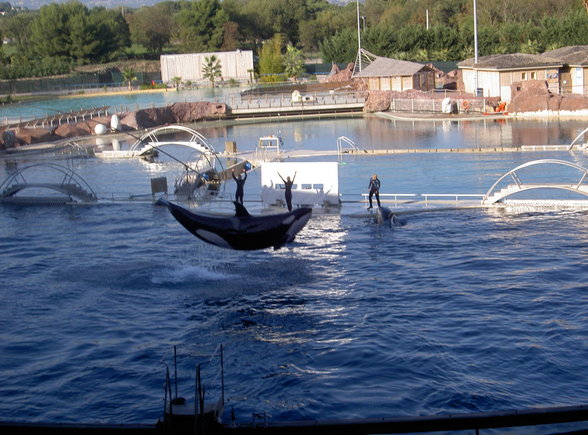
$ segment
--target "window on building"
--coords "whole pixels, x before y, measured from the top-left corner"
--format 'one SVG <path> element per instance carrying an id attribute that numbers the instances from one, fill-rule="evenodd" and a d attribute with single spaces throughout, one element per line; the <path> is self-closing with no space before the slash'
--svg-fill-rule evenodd
<path id="1" fill-rule="evenodd" d="M 537 73 L 535 72 L 531 72 L 531 80 L 536 80 L 537 78 Z"/>
<path id="2" fill-rule="evenodd" d="M 527 80 L 527 72 L 522 72 L 521 79 L 523 80 Z"/>

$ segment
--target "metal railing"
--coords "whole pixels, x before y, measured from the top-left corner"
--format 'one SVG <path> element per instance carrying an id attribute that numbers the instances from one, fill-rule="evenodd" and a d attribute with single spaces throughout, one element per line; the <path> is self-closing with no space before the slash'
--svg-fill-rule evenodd
<path id="1" fill-rule="evenodd" d="M 387 202 L 385 201 L 393 198 L 393 202 L 396 207 L 398 203 L 398 198 L 413 198 L 417 196 L 417 194 L 408 194 L 394 193 L 390 194 L 380 193 L 379 196 L 382 200 L 382 202 Z M 365 202 L 369 196 L 369 194 L 367 193 L 362 193 L 363 201 Z"/>
<path id="2" fill-rule="evenodd" d="M 267 109 L 272 108 L 296 108 L 322 106 L 336 106 L 338 105 L 365 104 L 366 96 L 366 92 L 351 92 L 347 93 L 335 92 L 318 93 L 314 93 L 302 94 L 303 98 L 299 101 L 293 100 L 291 94 L 267 94 L 251 96 L 234 96 L 227 98 L 226 103 L 231 109 L 236 110 Z"/>
<path id="3" fill-rule="evenodd" d="M 484 194 L 421 194 L 421 196 L 425 198 L 425 204 L 428 204 L 429 198 L 452 198 L 457 202 L 462 199 L 469 198 L 478 198 L 481 200 L 484 196 Z"/>
<path id="4" fill-rule="evenodd" d="M 442 103 L 443 99 L 435 98 L 418 99 L 412 98 L 393 98 L 390 104 L 389 110 L 395 112 L 419 112 L 444 113 L 443 110 Z M 469 99 L 464 97 L 452 98 L 457 104 L 459 113 L 483 113 L 488 111 L 486 104 L 486 99 L 477 99 L 473 98 Z"/>
<path id="5" fill-rule="evenodd" d="M 425 204 L 428 204 L 430 198 L 445 199 L 451 199 L 456 202 L 470 198 L 471 199 L 483 199 L 484 194 L 449 193 L 427 193 L 415 194 L 393 193 L 380 193 L 379 196 L 382 202 L 393 202 L 396 207 L 400 199 L 418 199 L 418 197 L 424 198 Z M 368 193 L 362 193 L 362 202 L 366 201 L 369 195 Z M 414 203 L 416 201 L 409 201 Z"/>

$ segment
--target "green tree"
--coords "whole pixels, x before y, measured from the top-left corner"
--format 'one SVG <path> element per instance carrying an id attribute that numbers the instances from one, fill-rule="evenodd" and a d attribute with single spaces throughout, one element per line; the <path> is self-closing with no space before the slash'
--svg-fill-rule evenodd
<path id="1" fill-rule="evenodd" d="M 81 64 L 91 62 L 100 62 L 108 60 L 120 53 L 122 47 L 129 44 L 128 35 L 128 26 L 120 14 L 114 11 L 109 11 L 103 8 L 97 8 L 90 10 L 80 2 L 73 1 L 63 4 L 55 3 L 41 7 L 38 15 L 31 24 L 29 42 L 31 49 L 32 57 L 40 59 L 53 57 L 66 59 L 70 62 Z"/>
<path id="2" fill-rule="evenodd" d="M 228 16 L 221 7 L 219 0 L 194 0 L 186 5 L 181 11 L 178 16 L 178 34 L 183 50 L 187 51 L 202 52 L 219 50 L 223 43 L 224 29 L 224 25 L 228 20 Z"/>
<path id="3" fill-rule="evenodd" d="M 0 22 L 5 36 L 11 40 L 12 44 L 16 47 L 16 51 L 21 55 L 29 54 L 30 50 L 30 27 L 38 14 L 35 12 L 27 12 L 29 11 L 3 18 Z"/>
<path id="4" fill-rule="evenodd" d="M 331 37 L 325 39 L 320 45 L 321 54 L 323 61 L 337 63 L 347 63 L 354 62 L 356 58 L 358 47 L 357 38 L 357 34 L 355 30 L 346 28 L 338 32 Z"/>
<path id="5" fill-rule="evenodd" d="M 150 7 L 142 7 L 136 11 L 127 18 L 131 34 L 131 38 L 132 42 L 142 45 L 149 51 L 154 54 L 162 53 L 164 46 L 171 41 L 173 24 L 171 7 L 169 3 L 159 3 Z"/>
<path id="6" fill-rule="evenodd" d="M 389 26 L 377 25 L 375 26 L 371 26 L 364 32 L 362 32 L 362 46 L 369 51 L 377 55 L 391 57 L 395 57 L 400 50 L 398 38 L 396 30 Z"/>
<path id="7" fill-rule="evenodd" d="M 240 27 L 244 30 L 244 34 L 259 42 L 270 39 L 276 34 L 283 34 L 286 40 L 298 45 L 301 39 L 301 33 L 300 26 L 306 21 L 315 19 L 318 13 L 323 10 L 330 7 L 329 3 L 325 0 L 249 0 L 244 5 L 242 11 L 242 21 Z"/>
<path id="8" fill-rule="evenodd" d="M 68 27 L 69 33 L 68 37 L 69 43 L 69 55 L 76 64 L 88 63 L 92 59 L 100 58 L 100 52 L 99 48 L 100 44 L 98 29 L 89 12 L 83 5 L 71 3 L 73 9 L 67 12 L 68 20 Z"/>
<path id="9" fill-rule="evenodd" d="M 286 51 L 283 57 L 284 72 L 286 76 L 294 79 L 294 82 L 304 71 L 304 56 L 301 50 L 298 49 L 289 43 L 286 48 Z"/>
<path id="10" fill-rule="evenodd" d="M 273 38 L 263 44 L 259 58 L 259 72 L 263 80 L 268 81 L 274 81 L 278 78 L 275 76 L 284 72 L 284 67 L 282 54 L 283 40 L 283 36 L 280 34 L 276 34 Z"/>
<path id="11" fill-rule="evenodd" d="M 68 22 L 68 17 L 64 8 L 59 4 L 54 3 L 41 7 L 38 17 L 31 23 L 30 30 L 30 37 L 31 49 L 38 58 L 51 57 L 69 57 L 69 44 L 68 37 L 69 33 Z"/>
<path id="12" fill-rule="evenodd" d="M 214 87 L 216 79 L 222 77 L 222 69 L 220 61 L 214 54 L 209 57 L 205 57 L 205 63 L 202 69 L 203 77 L 207 79 L 211 82 L 211 87 Z"/>
<path id="13" fill-rule="evenodd" d="M 97 49 L 96 55 L 101 62 L 109 61 L 117 58 L 125 52 L 126 48 L 131 45 L 131 40 L 129 26 L 125 19 L 118 9 L 107 9 L 100 7 L 91 10 L 91 16 L 96 26 L 97 30 L 99 45 Z"/>
<path id="14" fill-rule="evenodd" d="M 355 5 L 351 4 L 347 7 L 342 8 L 334 5 L 330 5 L 317 12 L 316 17 L 299 22 L 300 42 L 306 51 L 316 51 L 320 50 L 320 45 L 322 41 L 333 35 L 338 31 L 345 28 L 356 28 L 357 22 Z"/>

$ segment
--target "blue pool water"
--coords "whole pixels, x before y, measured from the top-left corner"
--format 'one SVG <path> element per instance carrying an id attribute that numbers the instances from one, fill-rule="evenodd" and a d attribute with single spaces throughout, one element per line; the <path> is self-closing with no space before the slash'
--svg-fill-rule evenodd
<path id="1" fill-rule="evenodd" d="M 26 101 L 15 104 L 0 106 L 0 121 L 14 121 L 20 118 L 25 119 L 42 118 L 48 116 L 53 116 L 59 113 L 65 113 L 107 106 L 110 106 L 110 113 L 129 110 L 130 111 L 144 108 L 164 106 L 178 102 L 195 101 L 223 101 L 233 95 L 238 94 L 239 88 L 204 88 L 197 90 L 187 90 L 180 92 L 169 90 L 165 92 L 127 94 L 107 94 L 84 97 L 83 95 L 72 96 L 53 99 Z"/>
<path id="2" fill-rule="evenodd" d="M 584 211 L 472 209 L 401 214 L 401 227 L 377 228 L 369 217 L 354 217 L 352 213 L 314 216 L 289 249 L 237 253 L 206 245 L 184 230 L 165 209 L 146 202 L 118 202 L 86 207 L 1 206 L 0 213 L 0 283 L 0 420 L 42 422 L 82 422 L 153 423 L 162 413 L 165 363 L 170 364 L 174 344 L 179 352 L 180 394 L 192 397 L 194 364 L 207 361 L 220 343 L 224 345 L 227 406 L 233 407 L 238 422 L 250 421 L 252 412 L 267 412 L 273 420 L 360 418 L 489 411 L 586 403 L 588 391 L 584 378 L 588 333 L 588 213 Z M 436 147 L 451 142 L 473 147 L 488 142 L 488 137 L 528 137 L 529 128 L 542 141 L 568 143 L 583 123 L 511 123 L 509 127 L 439 126 L 398 127 L 377 119 L 337 119 L 207 127 L 202 131 L 221 150 L 225 140 L 235 140 L 240 148 L 252 147 L 259 136 L 281 130 L 288 146 L 300 149 L 333 149 L 336 137 L 343 134 L 372 147 Z M 549 156 L 588 165 L 583 153 L 517 153 L 401 154 L 382 157 L 346 157 L 339 166 L 340 190 L 349 197 L 365 192 L 370 173 L 378 172 L 386 193 L 484 193 L 501 174 L 526 161 Z M 101 195 L 149 192 L 149 180 L 159 168 L 137 161 L 106 161 L 92 159 L 69 162 Z M 259 177 L 254 172 L 246 185 L 246 201 L 259 199 Z M 0 179 L 11 171 L 32 161 L 0 162 Z"/>

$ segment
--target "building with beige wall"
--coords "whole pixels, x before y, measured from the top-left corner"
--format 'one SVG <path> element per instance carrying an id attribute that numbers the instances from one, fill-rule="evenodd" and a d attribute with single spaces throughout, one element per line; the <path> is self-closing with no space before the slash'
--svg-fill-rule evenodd
<path id="1" fill-rule="evenodd" d="M 547 56 L 519 53 L 512 54 L 481 56 L 476 64 L 473 58 L 458 63 L 458 67 L 462 70 L 464 88 L 465 92 L 486 97 L 500 97 L 502 101 L 511 102 L 511 85 L 515 82 L 530 80 L 544 80 L 548 82 L 549 90 L 555 93 L 560 93 L 560 70 L 564 65 L 561 60 Z"/>
<path id="2" fill-rule="evenodd" d="M 572 46 L 564 47 L 554 50 L 548 51 L 542 54 L 543 56 L 561 61 L 564 65 L 560 70 L 559 78 L 560 90 L 562 94 L 572 93 L 579 94 L 588 94 L 588 45 L 582 46 Z"/>
<path id="3" fill-rule="evenodd" d="M 368 90 L 397 91 L 403 91 L 413 89 L 427 91 L 435 88 L 435 71 L 428 66 L 418 63 L 399 60 L 375 56 L 375 59 L 361 71 L 353 74 L 352 78 L 362 78 L 367 80 Z"/>
<path id="4" fill-rule="evenodd" d="M 220 61 L 222 80 L 234 79 L 240 81 L 249 80 L 254 67 L 253 62 L 253 52 L 249 50 L 236 50 L 236 51 L 166 55 L 160 56 L 162 82 L 169 83 L 173 77 L 181 77 L 184 82 L 188 80 L 196 82 L 204 80 L 202 69 L 206 63 L 205 58 L 209 58 L 213 55 Z"/>

